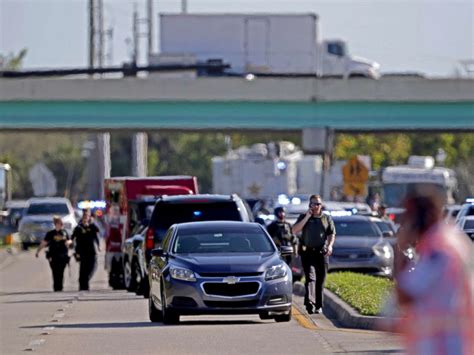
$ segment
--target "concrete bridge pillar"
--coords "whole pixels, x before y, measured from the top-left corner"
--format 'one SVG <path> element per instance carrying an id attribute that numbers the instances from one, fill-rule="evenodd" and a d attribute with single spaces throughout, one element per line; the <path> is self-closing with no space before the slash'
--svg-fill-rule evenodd
<path id="1" fill-rule="evenodd" d="M 322 128 L 306 128 L 302 130 L 303 140 L 302 138 L 303 146 L 303 150 L 305 154 L 312 154 L 321 155 L 323 159 L 323 167 L 321 177 L 321 187 L 319 194 L 325 199 L 329 199 L 329 173 L 334 145 L 334 139 L 335 135 L 333 129 L 326 127 Z"/>
<path id="2" fill-rule="evenodd" d="M 147 145 L 148 143 L 147 134 L 143 132 L 139 132 L 134 134 L 133 138 L 132 147 L 132 176 L 143 177 L 147 176 Z"/>

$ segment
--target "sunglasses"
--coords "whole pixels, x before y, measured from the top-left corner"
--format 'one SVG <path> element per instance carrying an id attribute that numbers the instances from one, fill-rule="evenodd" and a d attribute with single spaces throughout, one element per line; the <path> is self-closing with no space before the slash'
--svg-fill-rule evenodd
<path id="1" fill-rule="evenodd" d="M 318 202 L 318 203 L 311 202 L 310 205 L 311 206 L 319 206 L 323 204 Z"/>

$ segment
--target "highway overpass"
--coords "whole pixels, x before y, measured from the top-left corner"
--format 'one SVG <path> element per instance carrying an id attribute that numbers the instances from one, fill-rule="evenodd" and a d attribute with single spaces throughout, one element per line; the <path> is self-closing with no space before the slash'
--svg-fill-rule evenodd
<path id="1" fill-rule="evenodd" d="M 0 79 L 0 130 L 82 129 L 107 130 L 124 129 L 140 131 L 169 129 L 178 130 L 223 130 L 227 129 L 250 130 L 301 130 L 307 128 L 327 128 L 339 131 L 399 131 L 416 130 L 439 131 L 474 131 L 474 80 L 452 79 L 390 78 L 378 80 L 355 79 L 351 80 L 304 78 L 257 78 L 253 80 L 242 78 L 224 78 L 168 79 L 154 78 L 96 79 Z"/>

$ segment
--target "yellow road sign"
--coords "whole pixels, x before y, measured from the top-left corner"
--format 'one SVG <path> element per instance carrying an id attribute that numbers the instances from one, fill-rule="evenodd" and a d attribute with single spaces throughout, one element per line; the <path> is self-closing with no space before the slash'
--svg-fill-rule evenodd
<path id="1" fill-rule="evenodd" d="M 367 193 L 367 188 L 365 183 L 344 183 L 343 191 L 345 196 L 365 196 Z"/>
<path id="2" fill-rule="evenodd" d="M 369 175 L 369 171 L 367 167 L 355 156 L 348 161 L 346 165 L 343 166 L 343 176 L 345 184 L 349 183 L 358 184 L 364 184 L 367 182 Z"/>

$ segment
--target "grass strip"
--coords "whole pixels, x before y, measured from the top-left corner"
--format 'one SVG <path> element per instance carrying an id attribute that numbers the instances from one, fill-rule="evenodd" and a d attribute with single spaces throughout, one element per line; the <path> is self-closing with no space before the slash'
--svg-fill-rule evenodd
<path id="1" fill-rule="evenodd" d="M 384 278 L 349 272 L 339 272 L 327 274 L 326 284 L 326 288 L 334 293 L 347 303 L 357 310 L 360 314 L 370 316 L 375 316 L 379 314 L 385 302 L 393 288 L 395 284 L 391 280 Z"/>

